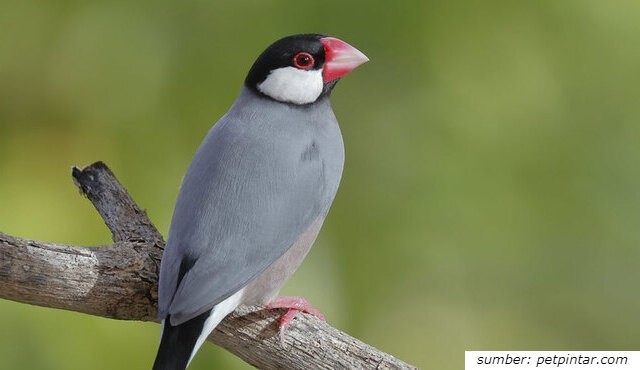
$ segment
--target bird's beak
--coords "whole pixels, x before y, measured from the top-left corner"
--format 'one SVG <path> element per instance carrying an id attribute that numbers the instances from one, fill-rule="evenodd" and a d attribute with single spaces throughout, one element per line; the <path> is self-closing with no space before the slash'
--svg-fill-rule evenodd
<path id="1" fill-rule="evenodd" d="M 325 49 L 325 63 L 323 71 L 323 79 L 325 83 L 332 81 L 343 76 L 362 64 L 370 60 L 364 54 L 347 43 L 339 39 L 331 37 L 325 37 L 320 39 Z"/>

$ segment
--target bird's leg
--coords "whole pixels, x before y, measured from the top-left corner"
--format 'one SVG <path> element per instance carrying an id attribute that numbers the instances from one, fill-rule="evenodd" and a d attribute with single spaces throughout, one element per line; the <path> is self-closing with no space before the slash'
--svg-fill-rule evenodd
<path id="1" fill-rule="evenodd" d="M 278 297 L 267 305 L 268 310 L 269 309 L 287 308 L 289 310 L 280 318 L 279 325 L 279 334 L 281 343 L 284 344 L 284 334 L 287 328 L 293 320 L 298 312 L 301 311 L 315 316 L 325 322 L 325 317 L 319 310 L 314 307 L 303 297 Z"/>

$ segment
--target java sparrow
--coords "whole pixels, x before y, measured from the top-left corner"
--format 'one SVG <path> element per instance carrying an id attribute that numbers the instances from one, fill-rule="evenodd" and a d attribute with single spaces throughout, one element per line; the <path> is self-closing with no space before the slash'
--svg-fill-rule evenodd
<path id="1" fill-rule="evenodd" d="M 369 59 L 362 53 L 342 40 L 317 34 L 305 34 L 286 37 L 275 42 L 258 57 L 249 72 L 239 95 L 229 110 L 210 130 L 198 149 L 183 180 L 175 208 L 160 268 L 158 309 L 162 327 L 161 341 L 153 370 L 185 369 L 199 348 L 218 323 L 240 304 L 271 304 L 266 307 L 288 307 L 300 309 L 301 301 L 295 298 L 274 300 L 281 287 L 299 266 L 314 242 L 336 193 L 343 171 L 344 149 L 341 133 L 328 98 L 338 79 Z"/>

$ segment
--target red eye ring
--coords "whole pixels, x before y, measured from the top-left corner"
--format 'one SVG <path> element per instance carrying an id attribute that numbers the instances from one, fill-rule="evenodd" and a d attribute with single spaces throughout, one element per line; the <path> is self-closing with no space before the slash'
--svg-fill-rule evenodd
<path id="1" fill-rule="evenodd" d="M 315 62 L 315 61 L 312 55 L 308 53 L 304 52 L 299 52 L 301 53 L 296 54 L 294 58 L 293 59 L 293 63 L 295 67 L 299 69 L 306 70 L 310 69 L 314 66 Z"/>

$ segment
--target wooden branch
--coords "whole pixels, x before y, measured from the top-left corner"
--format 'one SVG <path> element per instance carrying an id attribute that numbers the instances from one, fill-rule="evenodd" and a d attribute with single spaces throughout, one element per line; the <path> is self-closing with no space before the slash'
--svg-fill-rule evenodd
<path id="1" fill-rule="evenodd" d="M 143 210 L 138 207 L 105 164 L 98 162 L 83 169 L 74 168 L 72 174 L 74 181 L 82 193 L 92 202 L 112 233 L 114 244 L 100 247 L 79 247 L 28 240 L 0 233 L 0 298 L 47 307 L 65 309 L 114 319 L 155 321 L 157 306 L 157 276 L 164 243 L 162 237 Z M 292 369 L 416 369 L 411 366 L 338 330 L 310 315 L 300 314 L 286 331 L 284 347 L 279 340 L 277 322 L 283 311 L 241 306 L 220 324 L 209 339 L 253 365 L 263 369 L 287 368 Z"/>

